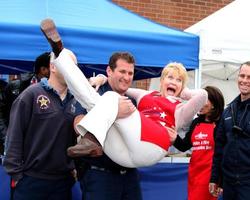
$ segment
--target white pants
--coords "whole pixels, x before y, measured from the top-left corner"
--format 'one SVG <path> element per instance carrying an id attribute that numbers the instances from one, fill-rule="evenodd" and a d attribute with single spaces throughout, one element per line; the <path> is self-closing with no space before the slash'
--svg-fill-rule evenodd
<path id="1" fill-rule="evenodd" d="M 137 167 L 153 165 L 163 158 L 166 155 L 167 151 L 155 144 L 141 140 L 141 118 L 138 110 L 132 113 L 129 117 L 116 120 L 116 118 L 118 111 L 118 102 L 120 95 L 115 92 L 107 92 L 101 97 L 90 85 L 84 75 L 74 62 L 70 56 L 71 52 L 65 48 L 60 54 L 58 58 L 53 61 L 59 71 L 64 77 L 69 89 L 82 106 L 90 112 L 77 124 L 77 129 L 82 136 L 88 131 L 95 135 L 95 136 L 103 147 L 104 152 L 115 162 L 124 167 Z"/>

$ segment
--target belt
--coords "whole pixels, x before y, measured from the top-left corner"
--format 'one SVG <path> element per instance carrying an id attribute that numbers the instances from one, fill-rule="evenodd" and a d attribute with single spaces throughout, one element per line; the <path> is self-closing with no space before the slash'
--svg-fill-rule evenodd
<path id="1" fill-rule="evenodd" d="M 125 169 L 121 169 L 119 170 L 120 169 L 114 170 L 112 170 L 101 167 L 97 167 L 97 166 L 92 165 L 91 164 L 90 169 L 106 172 L 113 173 L 117 173 L 123 175 L 127 173 L 129 171 Z"/>

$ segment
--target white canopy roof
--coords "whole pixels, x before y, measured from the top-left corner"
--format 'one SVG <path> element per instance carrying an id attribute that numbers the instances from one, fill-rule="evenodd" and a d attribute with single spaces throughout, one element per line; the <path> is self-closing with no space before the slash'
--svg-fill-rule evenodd
<path id="1" fill-rule="evenodd" d="M 250 30 L 249 21 L 250 17 L 249 13 L 250 5 L 250 0 L 236 0 L 204 19 L 192 26 L 185 30 L 187 32 L 194 33 L 200 36 L 200 60 L 206 60 L 223 62 L 230 63 L 235 63 L 239 64 L 244 62 L 250 60 Z"/>
<path id="2" fill-rule="evenodd" d="M 236 0 L 185 30 L 187 32 L 196 34 L 200 36 L 200 53 L 199 57 L 200 61 L 200 66 L 198 79 L 197 83 L 198 87 L 204 87 L 208 85 L 213 85 L 219 87 L 223 93 L 227 104 L 240 93 L 237 88 L 236 80 L 240 64 L 250 60 L 250 30 L 249 21 L 250 17 L 249 13 L 250 5 L 250 0 Z"/>

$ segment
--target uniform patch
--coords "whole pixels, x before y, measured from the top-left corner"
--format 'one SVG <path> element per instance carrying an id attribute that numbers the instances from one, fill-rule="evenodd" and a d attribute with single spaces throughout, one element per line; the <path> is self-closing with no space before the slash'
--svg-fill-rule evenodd
<path id="1" fill-rule="evenodd" d="M 75 114 L 74 113 L 76 112 L 76 108 L 74 104 L 72 102 L 71 107 L 71 113 Z"/>
<path id="2" fill-rule="evenodd" d="M 37 101 L 36 101 L 40 108 L 40 109 L 44 110 L 48 108 L 49 108 L 50 101 L 48 97 L 44 95 L 40 95 L 37 97 Z"/>

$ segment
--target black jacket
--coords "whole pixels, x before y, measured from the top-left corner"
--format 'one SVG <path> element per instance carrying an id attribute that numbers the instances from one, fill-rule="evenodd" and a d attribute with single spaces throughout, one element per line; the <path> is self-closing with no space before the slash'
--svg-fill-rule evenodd
<path id="1" fill-rule="evenodd" d="M 4 146 L 3 146 L 6 133 L 7 129 L 6 122 L 7 124 L 6 120 L 4 116 L 5 109 L 6 105 L 5 107 L 4 95 L 4 91 L 7 83 L 4 81 L 0 80 L 0 154 L 4 154 L 3 153 Z"/>
<path id="2" fill-rule="evenodd" d="M 14 180 L 18 180 L 22 178 L 24 174 L 29 176 L 46 179 L 60 179 L 68 176 L 74 167 L 72 160 L 66 155 L 67 148 L 75 144 L 73 124 L 74 117 L 82 112 L 76 101 L 69 92 L 63 101 L 62 101 L 57 93 L 53 89 L 49 87 L 47 81 L 43 81 L 29 87 L 19 95 L 13 104 L 10 114 L 11 118 L 7 132 L 6 143 L 6 153 L 3 161 L 3 165 L 6 171 Z"/>
<path id="3" fill-rule="evenodd" d="M 215 151 L 213 161 L 211 178 L 210 182 L 217 183 L 222 174 L 224 179 L 233 182 L 239 181 L 250 180 L 250 99 L 245 101 L 241 102 L 239 95 L 235 100 L 232 101 L 224 111 L 222 115 L 221 119 L 217 127 L 215 141 Z M 237 126 L 236 129 L 232 127 Z"/>

